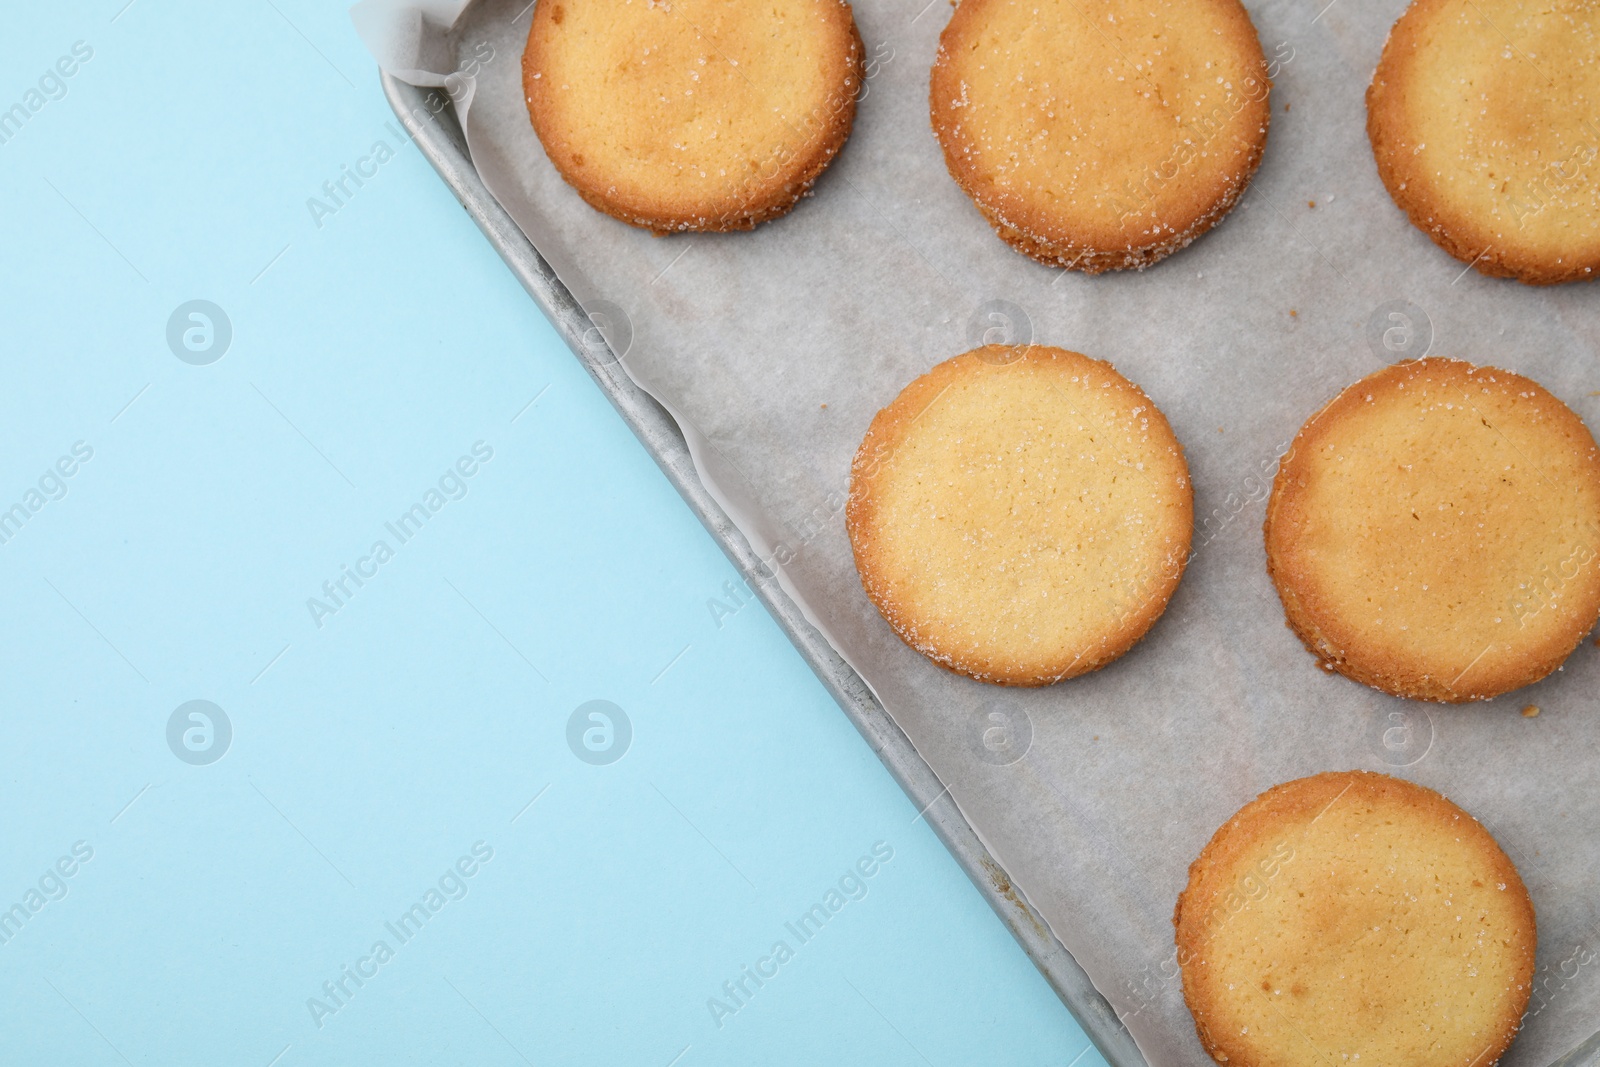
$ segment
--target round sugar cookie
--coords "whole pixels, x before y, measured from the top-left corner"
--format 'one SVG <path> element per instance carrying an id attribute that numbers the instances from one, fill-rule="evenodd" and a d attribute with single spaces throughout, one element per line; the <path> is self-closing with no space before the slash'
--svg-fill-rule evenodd
<path id="1" fill-rule="evenodd" d="M 1099 668 L 1129 650 L 1164 611 L 1188 560 L 1193 522 L 1192 492 L 1183 451 L 1162 414 L 1143 392 L 1104 362 L 1052 347 L 992 345 L 949 359 L 914 381 L 874 418 L 853 462 L 846 523 L 863 587 L 893 629 L 911 647 L 949 669 L 985 682 L 1021 686 L 1045 685 Z"/>
<path id="2" fill-rule="evenodd" d="M 1525 0 L 1414 0 L 1392 29 L 1367 94 L 1369 136 L 1381 178 L 1398 207 L 1446 252 L 1485 273 L 1539 285 L 1594 278 L 1600 271 L 1600 15 L 1600 6 L 1576 0 L 1536 3 Z"/>
<path id="3" fill-rule="evenodd" d="M 1119 0 L 962 0 L 942 33 L 929 87 L 932 123 L 951 174 L 1007 244 L 1044 263 L 1091 273 L 1148 266 L 1182 248 L 1216 224 L 1241 195 L 1262 158 L 1270 114 L 1268 73 L 1255 29 L 1239 0 L 1175 0 L 1158 4 Z"/>
<path id="4" fill-rule="evenodd" d="M 1275 786 L 1247 805 L 1219 829 L 1192 865 L 1174 915 L 1183 991 L 1202 1045 L 1217 1062 L 1232 1067 L 1318 1067 L 1404 1064 L 1408 1067 L 1483 1067 L 1493 1064 L 1514 1037 L 1531 992 L 1537 936 L 1533 906 L 1514 866 L 1489 833 L 1467 813 L 1434 791 L 1387 775 L 1353 771 L 1320 774 Z"/>
<path id="5" fill-rule="evenodd" d="M 723 0 L 538 0 L 523 57 L 523 83 L 531 123 L 558 173 L 591 205 L 617 219 L 656 232 L 746 230 L 789 211 L 839 151 L 850 132 L 863 70 L 863 48 L 849 5 L 842 0 L 773 0 L 759 4 Z"/>
<path id="6" fill-rule="evenodd" d="M 1456 360 L 1431 358 L 1392 365 L 1348 387 L 1304 425 L 1281 463 L 1268 504 L 1264 531 L 1269 572 L 1283 602 L 1288 624 L 1326 668 L 1395 695 L 1444 702 L 1483 700 L 1536 681 L 1558 668 L 1600 616 L 1600 452 L 1584 423 L 1556 397 L 1525 377 Z"/>

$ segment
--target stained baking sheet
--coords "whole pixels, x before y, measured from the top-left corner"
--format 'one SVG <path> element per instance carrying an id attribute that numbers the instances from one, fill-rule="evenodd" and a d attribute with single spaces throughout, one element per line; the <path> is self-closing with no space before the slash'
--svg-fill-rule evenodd
<path id="1" fill-rule="evenodd" d="M 847 148 L 795 212 L 750 234 L 653 237 L 594 213 L 555 174 L 527 123 L 520 90 L 520 55 L 530 16 L 526 0 L 481 2 L 381 24 L 369 2 L 367 31 L 388 70 L 452 90 L 478 174 L 622 355 L 620 366 L 680 423 L 700 481 L 794 603 L 869 685 L 1013 883 L 1097 984 L 1154 1067 L 1205 1063 L 1177 983 L 1169 916 L 1188 864 L 1217 826 L 1250 797 L 1276 782 L 1330 768 L 1384 769 L 1443 791 L 1483 820 L 1518 864 L 1535 899 L 1541 934 L 1534 1003 L 1505 1064 L 1547 1064 L 1573 1052 L 1586 1059 L 1600 1018 L 1600 895 L 1599 650 L 1587 642 L 1550 680 L 1487 704 L 1453 709 L 1393 699 L 1319 671 L 1287 630 L 1265 570 L 1259 527 L 1275 461 L 1306 417 L 1340 388 L 1398 354 L 1440 353 L 1507 367 L 1539 380 L 1590 421 L 1600 412 L 1600 316 L 1592 286 L 1536 290 L 1464 271 L 1411 227 L 1382 191 L 1364 138 L 1362 92 L 1401 2 L 1342 0 L 1319 10 L 1291 3 L 1249 4 L 1274 72 L 1272 129 L 1262 170 L 1234 213 L 1196 246 L 1145 272 L 1091 278 L 1038 266 L 1004 247 L 948 177 L 927 123 L 927 73 L 947 6 L 882 0 L 855 4 L 871 72 Z M 943 673 L 896 640 L 859 590 L 841 520 L 850 458 L 872 415 L 913 377 L 984 338 L 1050 342 L 1111 360 L 1160 404 L 1186 448 L 1197 492 L 1196 554 L 1167 614 L 1137 649 L 1103 671 L 1041 691 L 1000 690 Z"/>

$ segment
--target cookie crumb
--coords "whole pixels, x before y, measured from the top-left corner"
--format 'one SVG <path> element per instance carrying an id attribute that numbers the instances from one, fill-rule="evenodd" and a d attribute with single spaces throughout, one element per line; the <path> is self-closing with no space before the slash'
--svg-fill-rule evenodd
<path id="1" fill-rule="evenodd" d="M 1540 708 L 1536 705 L 1531 704 L 1524 707 L 1521 712 L 1522 716 L 1528 718 L 1537 717 L 1540 713 Z"/>
<path id="2" fill-rule="evenodd" d="M 1308 208 L 1312 209 L 1316 208 L 1316 200 L 1308 200 Z"/>
<path id="3" fill-rule="evenodd" d="M 821 403 L 820 406 L 821 409 L 825 409 L 828 407 L 827 403 Z"/>
<path id="4" fill-rule="evenodd" d="M 1294 309 L 1290 309 L 1289 314 L 1292 317 L 1298 317 L 1298 312 Z"/>

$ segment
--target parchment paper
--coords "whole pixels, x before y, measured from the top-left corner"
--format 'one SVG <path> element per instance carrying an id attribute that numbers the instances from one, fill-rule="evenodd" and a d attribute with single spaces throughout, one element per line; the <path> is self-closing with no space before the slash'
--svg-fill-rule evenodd
<path id="1" fill-rule="evenodd" d="M 949 7 L 938 0 L 856 0 L 870 71 L 850 142 L 807 199 L 786 217 L 745 234 L 654 237 L 595 213 L 558 177 L 530 128 L 521 95 L 520 58 L 531 16 L 529 0 L 443 0 L 428 10 L 371 0 L 356 9 L 357 23 L 385 67 L 416 83 L 449 85 L 484 180 L 606 332 L 629 372 L 680 420 L 704 480 L 816 625 L 866 680 L 941 779 L 985 843 L 1122 1017 L 1153 1067 L 1208 1064 L 1180 995 L 1170 918 L 1190 861 L 1233 811 L 1270 785 L 1327 769 L 1385 770 L 1442 791 L 1481 819 L 1517 863 L 1537 905 L 1540 939 L 1535 997 L 1505 1064 L 1546 1065 L 1600 1029 L 1600 651 L 1587 641 L 1550 680 L 1486 704 L 1454 708 L 1393 699 L 1319 669 L 1289 631 L 1265 569 L 1260 523 L 1276 460 L 1305 419 L 1340 389 L 1395 356 L 1370 340 L 1393 322 L 1377 311 L 1390 300 L 1413 304 L 1410 348 L 1505 367 L 1535 378 L 1591 422 L 1600 412 L 1600 291 L 1586 284 L 1539 290 L 1465 271 L 1409 224 L 1381 187 L 1365 136 L 1363 92 L 1403 0 L 1270 0 L 1248 3 L 1273 71 L 1272 124 L 1264 164 L 1238 208 L 1211 234 L 1151 270 L 1089 277 L 1039 266 L 1003 245 L 948 176 L 928 122 L 928 72 Z M 861 592 L 841 515 L 851 458 L 873 414 L 919 373 L 981 341 L 1033 339 L 1110 360 L 1158 403 L 1186 447 L 1197 498 L 1196 554 L 1166 615 L 1134 651 L 1102 671 L 1038 691 L 1001 690 L 946 673 L 900 643 Z"/>

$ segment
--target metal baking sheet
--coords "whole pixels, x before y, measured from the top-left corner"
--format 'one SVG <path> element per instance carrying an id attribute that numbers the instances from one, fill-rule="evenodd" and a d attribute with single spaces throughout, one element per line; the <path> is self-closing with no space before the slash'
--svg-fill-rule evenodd
<path id="1" fill-rule="evenodd" d="M 1600 327 L 1592 285 L 1537 291 L 1463 270 L 1403 221 L 1377 181 L 1361 124 L 1361 91 L 1402 0 L 1346 0 L 1314 12 L 1286 0 L 1247 0 L 1272 64 L 1274 123 L 1263 167 L 1232 216 L 1193 247 L 1148 272 L 1095 279 L 1044 269 L 1003 247 L 948 177 L 927 126 L 927 67 L 946 8 L 916 0 L 858 0 L 854 9 L 872 60 L 855 133 L 810 200 L 754 233 L 653 238 L 593 213 L 554 172 L 527 123 L 518 69 L 528 7 L 523 0 L 475 0 L 450 24 L 413 21 L 418 51 L 385 67 L 422 84 L 454 84 L 478 176 L 590 312 L 627 325 L 623 374 L 669 407 L 699 478 L 680 481 L 722 505 L 702 513 L 737 525 L 758 558 L 795 544 L 766 597 L 793 634 L 810 636 L 816 663 L 843 653 L 938 779 L 911 795 L 960 809 L 966 830 L 1028 895 L 1036 917 L 1068 947 L 1157 1067 L 1209 1066 L 1178 992 L 1169 914 L 1188 862 L 1222 821 L 1258 790 L 1304 773 L 1353 766 L 1389 771 L 1444 791 L 1487 823 L 1521 868 L 1540 914 L 1541 946 L 1530 1024 L 1506 1058 L 1507 1067 L 1543 1066 L 1588 1043 L 1600 1014 L 1600 764 L 1600 654 L 1585 645 L 1559 675 L 1491 706 L 1433 709 L 1318 674 L 1288 630 L 1263 569 L 1259 522 L 1275 461 L 1306 416 L 1336 391 L 1387 360 L 1427 349 L 1529 373 L 1592 421 L 1600 407 Z M 973 333 L 1026 334 L 1112 360 L 1162 406 L 1187 450 L 1197 494 L 1196 555 L 1167 614 L 1140 646 L 1105 670 L 1044 691 L 1000 691 L 941 672 L 898 642 L 863 596 L 837 514 L 850 457 L 872 413 L 915 375 L 973 343 Z M 972 850 L 962 857 L 982 887 L 991 873 Z M 1394 313 L 1406 321 L 1400 353 L 1387 344 Z M 989 745 L 997 716 L 1018 747 Z M 600 366 L 617 373 L 615 354 L 593 344 Z M 1522 702 L 1545 705 L 1542 718 L 1519 718 Z M 581 318 L 579 342 L 602 336 Z M 1065 996 L 1079 1013 L 1096 999 Z"/>
<path id="2" fill-rule="evenodd" d="M 838 654 L 779 586 L 775 576 L 700 481 L 683 434 L 674 418 L 625 373 L 602 333 L 515 222 L 485 188 L 474 167 L 448 97 L 437 89 L 419 88 L 383 72 L 380 76 L 386 98 L 407 132 L 694 512 L 919 811 L 1112 1067 L 1145 1067 L 1142 1055 L 1108 1003 L 979 840 L 943 785 L 858 675 Z"/>

